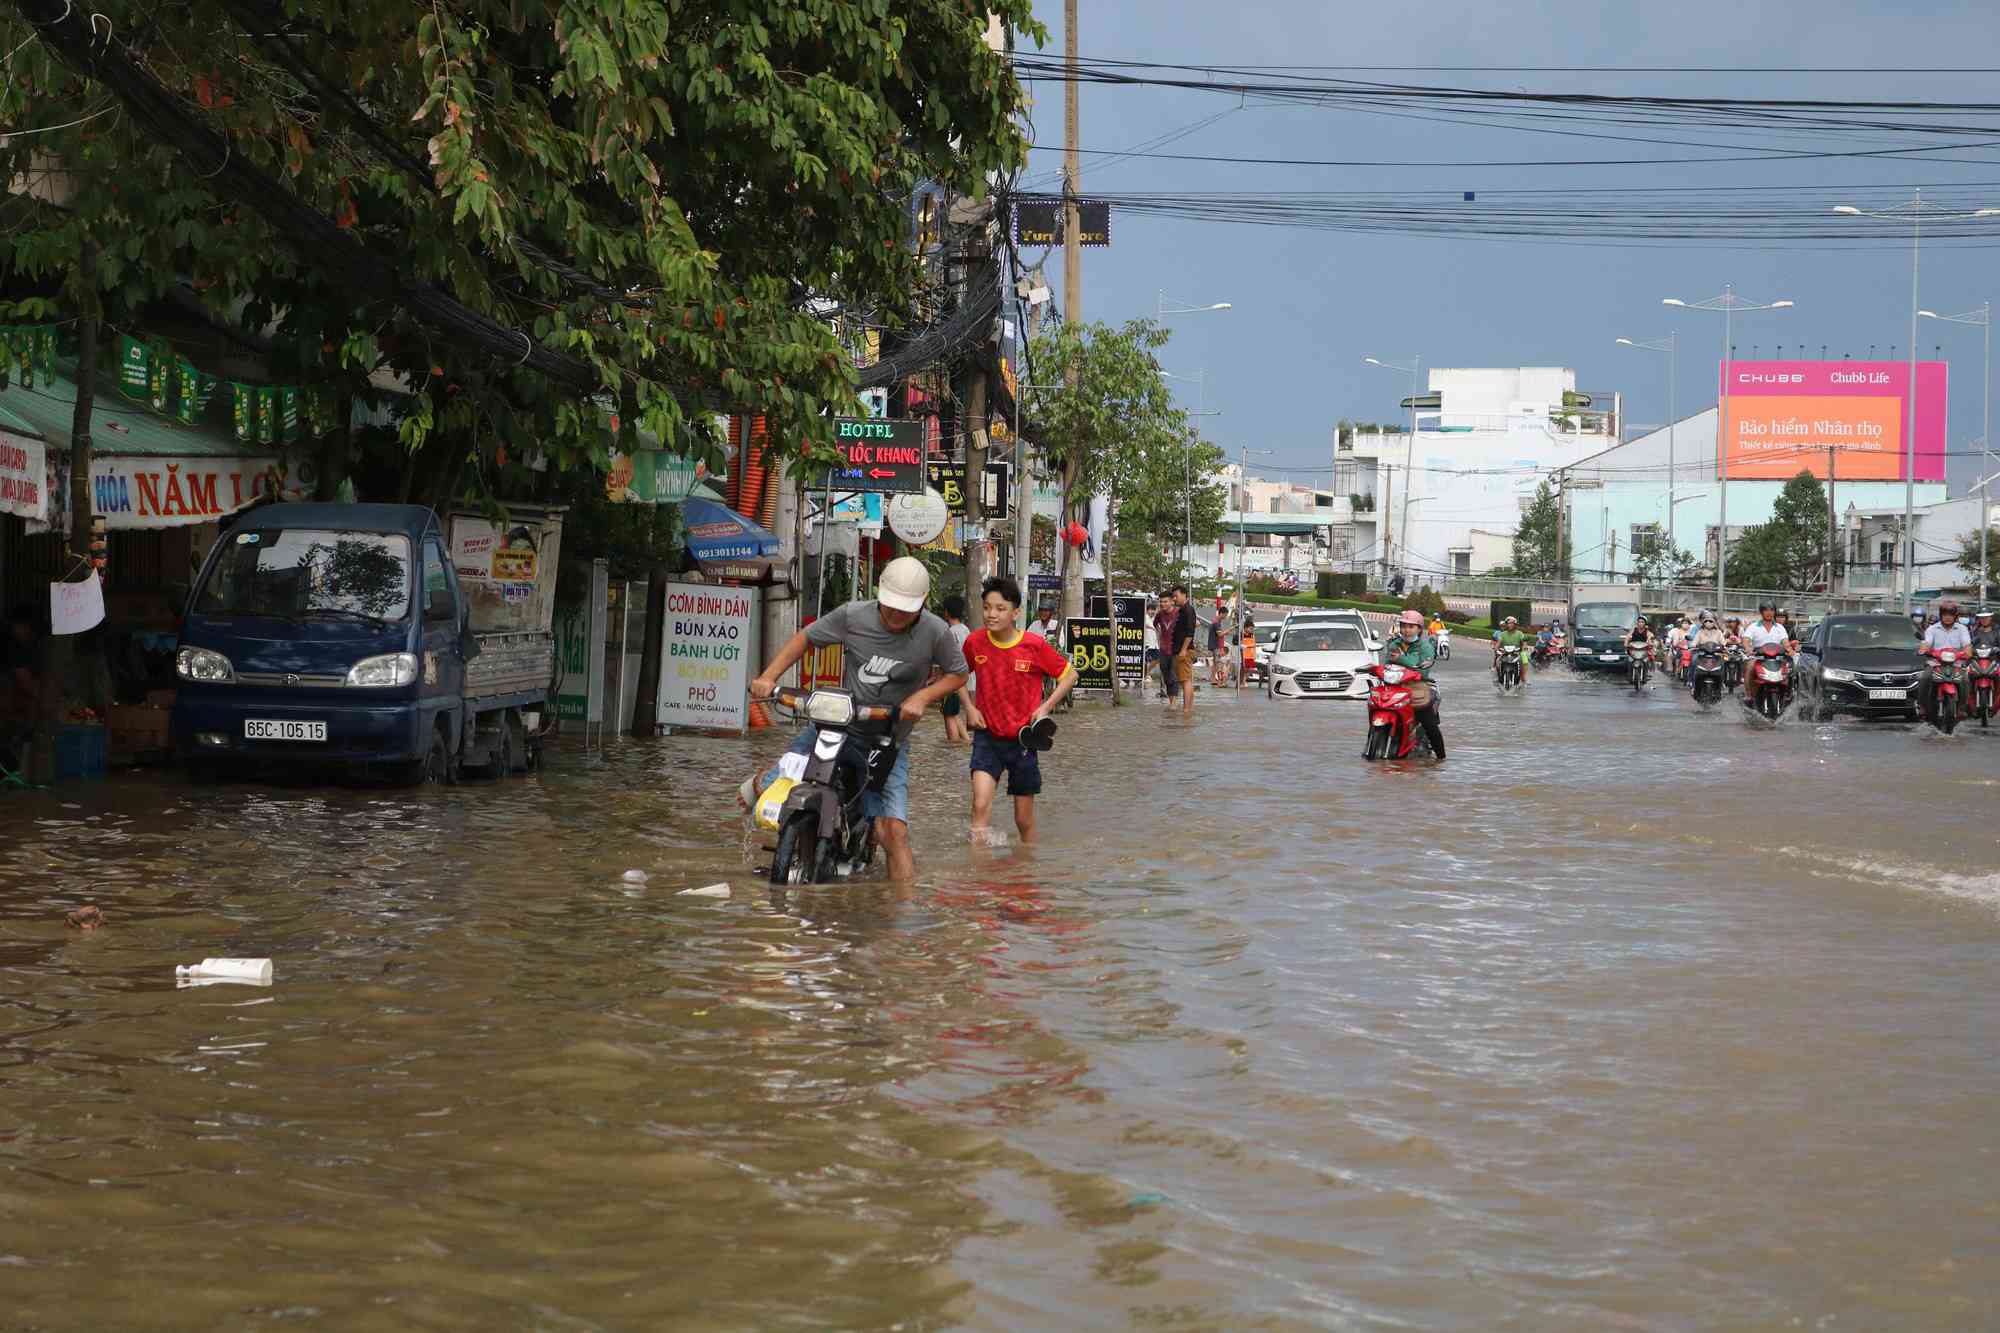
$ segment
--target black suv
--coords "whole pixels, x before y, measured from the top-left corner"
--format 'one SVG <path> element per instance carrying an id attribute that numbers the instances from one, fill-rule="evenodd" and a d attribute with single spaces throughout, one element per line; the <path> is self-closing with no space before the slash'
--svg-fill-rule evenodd
<path id="1" fill-rule="evenodd" d="M 1801 643 L 1797 672 L 1797 687 L 1804 705 L 1821 719 L 1843 712 L 1869 717 L 1917 718 L 1918 685 L 1928 661 L 1918 653 L 1919 639 L 1909 619 L 1895 614 L 1834 614 L 1818 623 Z"/>

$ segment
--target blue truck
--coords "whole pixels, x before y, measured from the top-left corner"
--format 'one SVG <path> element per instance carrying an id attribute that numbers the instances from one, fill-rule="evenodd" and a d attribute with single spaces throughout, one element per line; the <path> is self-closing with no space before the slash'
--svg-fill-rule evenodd
<path id="1" fill-rule="evenodd" d="M 184 614 L 176 662 L 179 685 L 170 729 L 176 755 L 201 777 L 229 770 L 358 771 L 408 783 L 451 782 L 468 770 L 497 778 L 535 765 L 556 657 L 552 628 L 563 511 L 514 507 L 500 523 L 484 514 L 385 504 L 272 504 L 247 511 L 229 522 L 204 564 Z"/>
<path id="2" fill-rule="evenodd" d="M 1626 643 L 1640 612 L 1639 586 L 1629 583 L 1573 584 L 1568 605 L 1570 637 L 1569 659 L 1573 668 L 1580 671 L 1611 671 L 1623 674 L 1630 664 Z"/>

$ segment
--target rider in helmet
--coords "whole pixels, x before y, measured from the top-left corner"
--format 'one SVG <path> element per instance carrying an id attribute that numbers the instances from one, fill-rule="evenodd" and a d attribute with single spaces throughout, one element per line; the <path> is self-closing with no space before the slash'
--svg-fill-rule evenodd
<path id="1" fill-rule="evenodd" d="M 1741 642 L 1753 663 L 1766 645 L 1775 644 L 1782 651 L 1790 651 L 1790 633 L 1776 621 L 1776 606 L 1767 601 L 1759 605 L 1759 620 L 1751 623 L 1742 631 Z M 1754 706 L 1758 687 L 1757 671 L 1746 668 L 1744 686 L 1746 704 Z"/>
<path id="2" fill-rule="evenodd" d="M 1653 651 L 1654 637 L 1647 618 L 1639 614 L 1625 644 L 1629 655 L 1649 654 Z"/>
<path id="3" fill-rule="evenodd" d="M 1517 618 L 1513 616 L 1506 616 L 1503 621 L 1500 629 L 1493 637 L 1496 669 L 1500 650 L 1505 647 L 1516 647 L 1523 651 L 1522 678 L 1524 683 L 1527 677 L 1527 654 L 1532 643 L 1528 635 L 1520 629 Z"/>
<path id="4" fill-rule="evenodd" d="M 1985 645 L 2000 649 L 2000 629 L 1996 629 L 1994 613 L 1991 608 L 1982 606 L 1976 612 L 1974 625 L 1971 632 L 1974 647 Z"/>
<path id="5" fill-rule="evenodd" d="M 1415 669 L 1428 674 L 1436 659 L 1435 646 L 1426 634 L 1423 615 L 1415 609 L 1406 609 L 1400 615 L 1394 631 L 1382 648 L 1382 663 Z M 1446 756 L 1439 720 L 1436 688 L 1433 684 L 1431 701 L 1426 707 L 1416 710 L 1415 716 L 1437 758 L 1442 761 Z"/>
<path id="6" fill-rule="evenodd" d="M 1933 656 L 1942 651 L 1954 651 L 1962 656 L 1969 653 L 1972 645 L 1972 635 L 1959 620 L 1959 606 L 1953 598 L 1943 598 L 1936 604 L 1935 613 L 1940 619 L 1925 630 L 1919 652 L 1927 656 Z M 1931 673 L 1926 671 L 1920 679 L 1920 706 L 1925 717 L 1931 717 L 1934 698 L 1934 686 Z"/>

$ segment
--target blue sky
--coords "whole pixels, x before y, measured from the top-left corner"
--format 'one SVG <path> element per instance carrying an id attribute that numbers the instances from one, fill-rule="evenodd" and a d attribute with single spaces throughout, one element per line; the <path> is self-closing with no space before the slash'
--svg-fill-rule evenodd
<path id="1" fill-rule="evenodd" d="M 1706 299 L 1731 282 L 1746 298 L 1794 300 L 1794 310 L 1738 318 L 1736 355 L 1867 354 L 1907 356 L 1910 296 L 1908 243 L 1853 248 L 1651 243 L 1634 247 L 1317 231 L 1114 215 L 1112 248 L 1084 252 L 1084 316 L 1113 322 L 1152 313 L 1159 288 L 1181 303 L 1232 302 L 1232 311 L 1174 317 L 1167 369 L 1208 374 L 1209 434 L 1225 447 L 1275 450 L 1252 467 L 1324 467 L 1335 419 L 1394 420 L 1409 378 L 1363 364 L 1365 355 L 1437 366 L 1568 365 L 1587 390 L 1623 390 L 1630 424 L 1666 420 L 1666 357 L 1617 347 L 1613 339 L 1681 333 L 1679 409 L 1686 416 L 1713 402 L 1721 316 L 1669 311 L 1660 298 Z M 1733 66 L 2000 67 L 2000 22 L 1989 5 L 1830 0 L 1818 4 L 1698 1 L 1676 5 L 1499 4 L 1444 0 L 1409 6 L 1288 0 L 1226 4 L 1180 0 L 1081 0 L 1082 56 L 1232 65 Z M 1954 164 L 1882 159 L 1631 167 L 1383 169 L 1084 158 L 1084 192 L 1787 186 L 1992 186 L 1991 204 L 2000 206 L 2000 148 L 1953 150 Z M 1463 160 L 1696 155 L 1697 150 L 1592 141 L 1322 109 L 1249 105 L 1173 143 L 1165 152 L 1236 157 Z M 1993 76 L 1922 73 L 1849 76 L 1414 72 L 1351 76 L 1461 86 L 1693 96 L 2000 101 Z M 1083 86 L 1082 146 L 1103 151 L 1128 148 L 1232 107 L 1218 93 Z M 1921 304 L 1954 313 L 2000 296 L 2000 248 L 1925 246 Z M 1927 358 L 1941 342 L 1952 372 L 1951 449 L 1964 449 L 1981 433 L 1979 330 L 1923 320 L 1917 346 Z M 1062 144 L 1061 85 L 1035 85 L 1037 142 Z M 1062 54 L 1062 4 L 1039 0 L 1054 58 Z M 1978 475 L 1976 458 L 1952 458 L 1953 490 Z M 1028 176 L 1048 178 L 1060 154 L 1036 151 Z M 1046 267 L 1063 302 L 1059 251 Z M 1196 387 L 1176 386 L 1192 409 Z"/>

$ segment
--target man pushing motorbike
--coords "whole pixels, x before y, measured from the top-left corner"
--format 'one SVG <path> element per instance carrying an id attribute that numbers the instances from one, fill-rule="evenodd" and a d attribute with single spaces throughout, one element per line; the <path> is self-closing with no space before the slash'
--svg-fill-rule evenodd
<path id="1" fill-rule="evenodd" d="M 907 555 L 890 562 L 881 572 L 875 601 L 851 601 L 792 636 L 749 685 L 752 699 L 770 699 L 781 676 L 800 660 L 809 646 L 842 645 L 844 687 L 859 705 L 899 708 L 895 735 L 903 740 L 931 704 L 958 690 L 969 678 L 964 654 L 942 619 L 923 608 L 931 587 L 929 573 L 921 561 Z M 865 812 L 874 822 L 876 840 L 885 852 L 891 877 L 899 881 L 914 878 L 914 863 L 908 836 L 909 755 L 902 744 L 882 789 L 867 792 Z M 791 746 L 791 753 L 809 754 L 817 728 L 809 724 Z M 775 778 L 775 772 L 764 774 L 758 790 Z"/>

